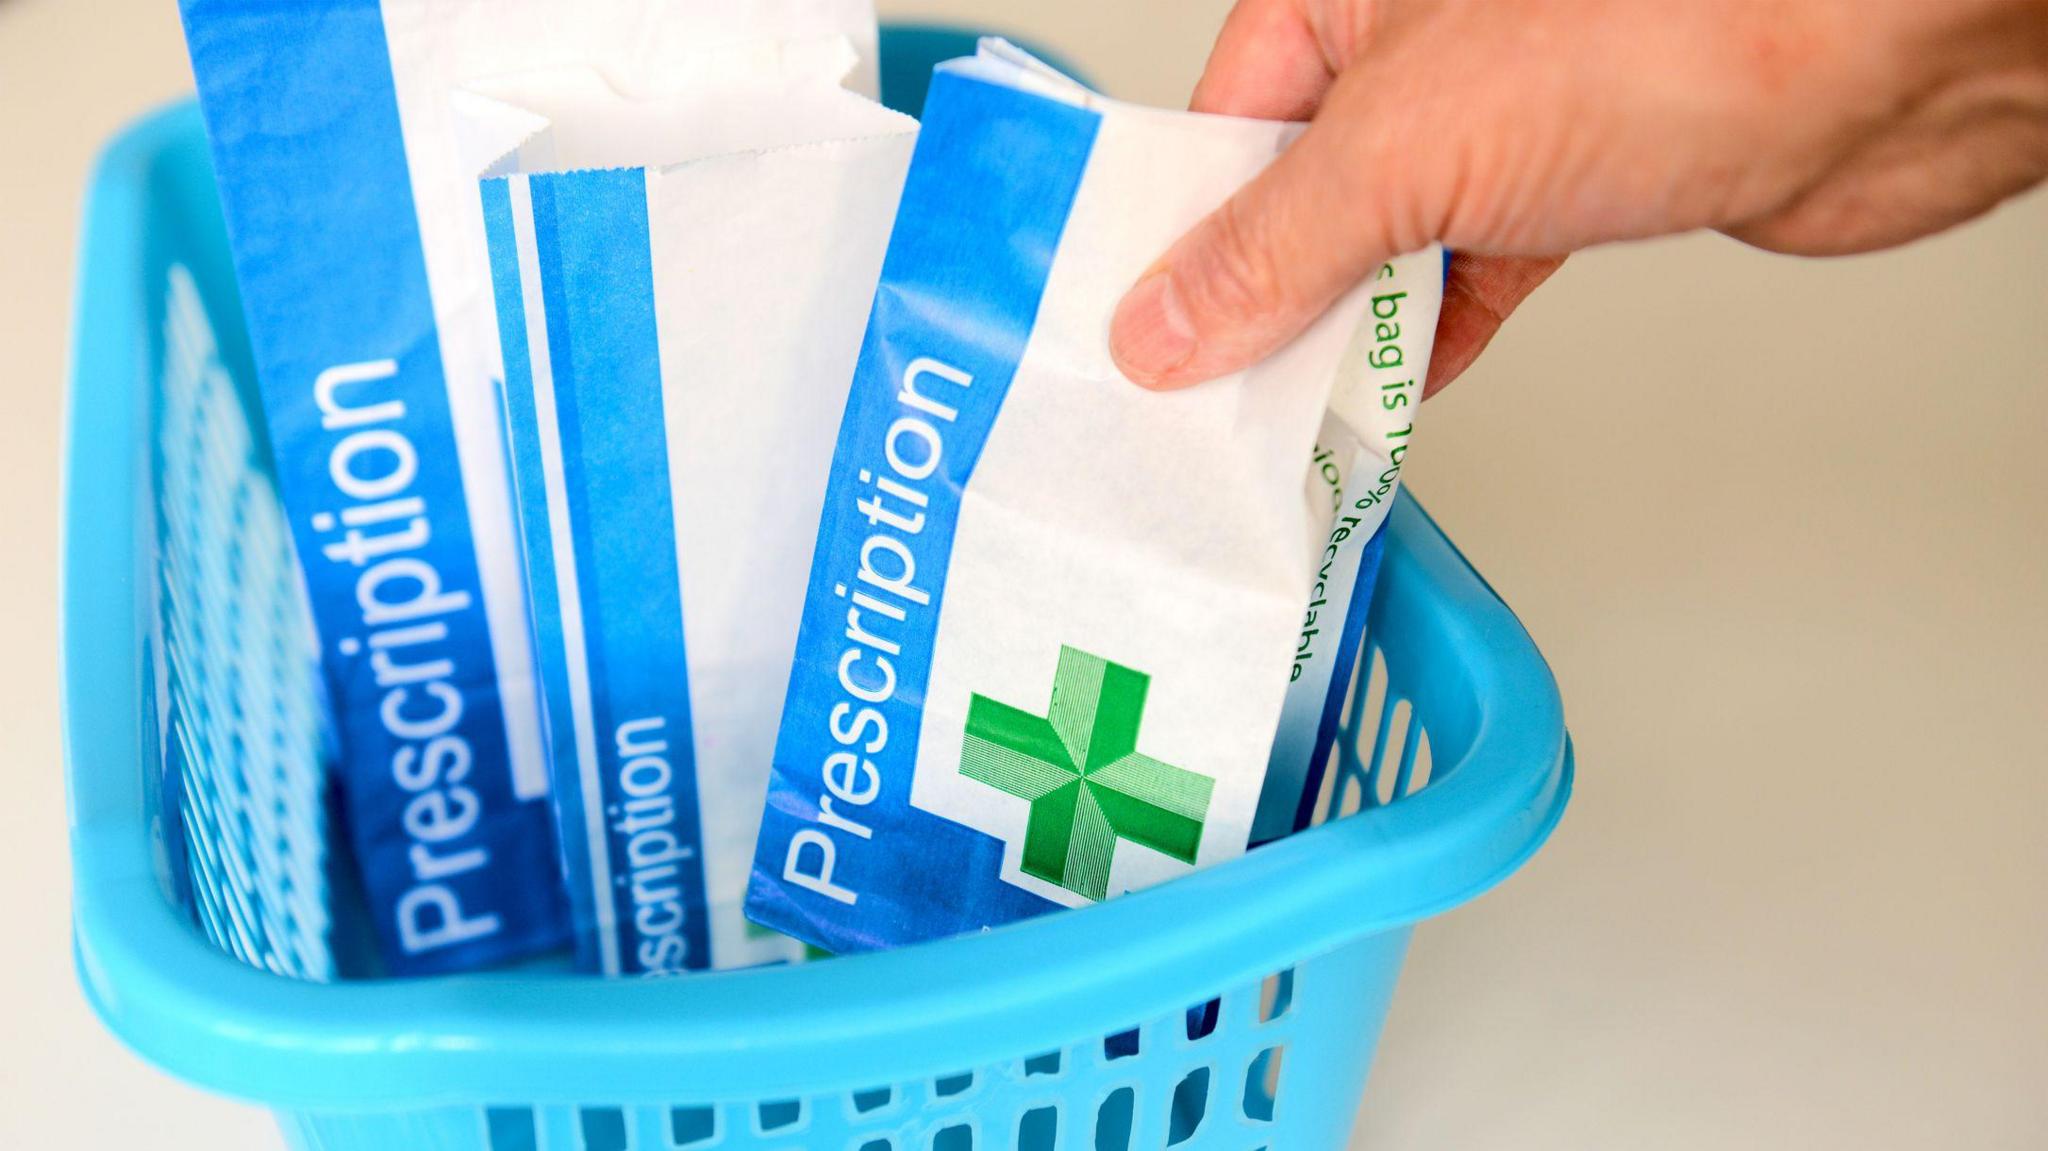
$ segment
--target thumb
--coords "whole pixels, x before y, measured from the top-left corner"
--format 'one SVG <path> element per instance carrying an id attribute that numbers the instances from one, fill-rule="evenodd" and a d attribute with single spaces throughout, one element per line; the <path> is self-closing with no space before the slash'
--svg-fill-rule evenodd
<path id="1" fill-rule="evenodd" d="M 1443 209 L 1426 195 L 1430 183 L 1411 159 L 1405 165 L 1391 159 L 1400 153 L 1391 127 L 1351 90 L 1356 72 L 1338 80 L 1315 122 L 1264 171 L 1174 245 L 1133 287 L 1113 315 L 1111 351 L 1122 373 L 1146 388 L 1170 389 L 1231 373 L 1263 358 L 1299 334 L 1339 297 L 1389 258 L 1429 244 Z"/>

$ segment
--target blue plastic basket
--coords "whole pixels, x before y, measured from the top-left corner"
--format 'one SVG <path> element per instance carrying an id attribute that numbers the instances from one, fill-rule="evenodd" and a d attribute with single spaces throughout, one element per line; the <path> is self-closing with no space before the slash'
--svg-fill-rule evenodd
<path id="1" fill-rule="evenodd" d="M 109 1026 L 144 1056 L 200 1085 L 275 1108 L 294 1146 L 333 1151 L 670 1151 L 701 1148 L 840 1151 L 1118 1151 L 1161 1148 L 1308 1151 L 1344 1145 L 1413 923 L 1471 898 L 1511 872 L 1540 845 L 1566 806 L 1573 764 L 1554 680 L 1514 617 L 1413 502 L 1400 503 L 1323 814 L 1337 819 L 1239 860 L 1108 904 L 935 945 L 808 965 L 647 982 L 528 971 L 406 981 L 329 982 L 328 916 L 344 941 L 359 924 L 323 883 L 325 826 L 315 802 L 323 737 L 302 602 L 251 401 L 246 346 L 198 115 L 183 105 L 144 120 L 111 144 L 93 181 L 82 252 L 67 455 L 62 623 L 65 750 L 71 790 L 77 962 L 87 994 Z M 885 37 L 885 92 L 913 108 L 931 60 L 960 53 L 959 35 L 900 29 Z M 209 328 L 217 349 L 194 371 L 179 348 Z"/>

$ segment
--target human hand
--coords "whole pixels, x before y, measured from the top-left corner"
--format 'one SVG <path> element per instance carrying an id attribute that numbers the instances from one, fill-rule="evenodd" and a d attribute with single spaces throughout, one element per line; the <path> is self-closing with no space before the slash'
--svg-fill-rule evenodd
<path id="1" fill-rule="evenodd" d="M 1462 373 L 1512 311 L 1573 251 L 1593 244 L 1708 228 L 1773 251 L 1820 256 L 1900 245 L 1975 216 L 2048 176 L 2048 2 L 2035 0 L 1238 0 L 1191 102 L 1196 111 L 1314 122 L 1272 166 L 1168 251 L 1123 300 L 1112 324 L 1112 350 L 1123 372 L 1145 387 L 1174 388 L 1241 369 L 1285 344 L 1385 259 L 1441 240 L 1454 252 L 1426 395 Z"/>

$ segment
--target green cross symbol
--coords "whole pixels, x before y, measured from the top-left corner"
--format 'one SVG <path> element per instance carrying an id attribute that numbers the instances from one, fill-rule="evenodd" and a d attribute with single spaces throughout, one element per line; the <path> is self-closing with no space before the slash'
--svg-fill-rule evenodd
<path id="1" fill-rule="evenodd" d="M 1024 872 L 1097 901 L 1105 898 L 1117 839 L 1127 839 L 1192 865 L 1215 781 L 1135 751 L 1150 676 L 1063 644 L 1056 669 L 1048 716 L 1041 717 L 975 693 L 970 702 L 960 772 L 1031 804 L 1021 864 Z"/>

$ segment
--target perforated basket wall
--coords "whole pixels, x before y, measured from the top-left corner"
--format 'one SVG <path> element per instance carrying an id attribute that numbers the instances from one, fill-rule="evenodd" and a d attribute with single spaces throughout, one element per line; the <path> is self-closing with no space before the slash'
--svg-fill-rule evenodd
<path id="1" fill-rule="evenodd" d="M 158 492 L 157 668 L 165 795 L 176 796 L 169 844 L 182 847 L 184 867 L 174 875 L 208 937 L 246 963 L 285 975 L 318 980 L 333 976 L 326 877 L 327 831 L 323 800 L 326 729 L 310 622 L 278 496 L 260 464 L 248 421 L 192 276 L 186 268 L 173 264 L 164 279 L 163 355 L 155 445 Z"/>

